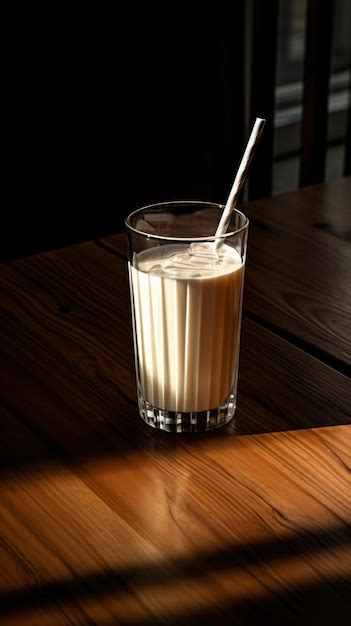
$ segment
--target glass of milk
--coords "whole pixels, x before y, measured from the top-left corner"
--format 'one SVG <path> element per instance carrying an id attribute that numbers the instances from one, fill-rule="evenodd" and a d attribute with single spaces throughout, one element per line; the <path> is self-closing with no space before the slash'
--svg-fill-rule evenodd
<path id="1" fill-rule="evenodd" d="M 224 207 L 217 204 L 195 201 L 184 201 L 157 204 L 144 207 L 130 214 L 126 220 L 129 254 L 128 259 L 139 414 L 150 426 L 172 432 L 192 431 L 196 432 L 217 428 L 227 423 L 234 415 L 236 406 L 242 299 L 248 228 L 248 219 L 239 210 L 234 210 L 226 233 L 218 237 L 214 236 Z"/>

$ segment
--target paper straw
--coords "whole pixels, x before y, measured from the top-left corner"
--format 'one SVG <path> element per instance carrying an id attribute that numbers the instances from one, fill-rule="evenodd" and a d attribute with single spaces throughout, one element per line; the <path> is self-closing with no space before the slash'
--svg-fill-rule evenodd
<path id="1" fill-rule="evenodd" d="M 257 117 L 239 167 L 231 190 L 216 231 L 216 237 L 224 234 L 227 230 L 231 217 L 233 211 L 237 204 L 239 194 L 246 180 L 248 170 L 254 154 L 255 149 L 266 121 L 266 120 Z"/>

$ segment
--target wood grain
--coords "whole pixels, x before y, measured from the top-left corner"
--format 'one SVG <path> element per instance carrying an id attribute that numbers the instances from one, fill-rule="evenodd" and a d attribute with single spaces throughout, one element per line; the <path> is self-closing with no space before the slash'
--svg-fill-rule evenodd
<path id="1" fill-rule="evenodd" d="M 350 209 L 351 177 L 327 184 L 300 190 L 248 205 L 247 210 L 251 223 L 246 281 L 246 309 L 254 318 L 262 321 L 296 343 L 346 374 L 351 376 L 351 244 L 351 214 Z"/>
<path id="2" fill-rule="evenodd" d="M 195 436 L 178 436 L 155 431 L 144 425 L 137 412 L 131 341 L 128 284 L 123 253 L 91 243 L 9 264 L 0 268 L 0 377 L 1 418 L 0 459 L 0 624 L 46 626 L 88 624 L 107 625 L 200 624 L 258 624 L 269 615 L 270 624 L 313 623 L 336 615 L 345 620 L 350 608 L 351 551 L 350 426 L 351 389 L 347 377 L 248 318 L 244 318 L 237 421 L 218 432 Z"/>
<path id="3" fill-rule="evenodd" d="M 214 623 L 224 623 L 235 615 L 239 624 L 255 623 L 269 611 L 273 625 L 283 619 L 292 624 L 297 614 L 304 624 L 336 609 L 339 619 L 345 618 L 350 608 L 351 541 L 350 526 L 350 429 L 341 426 L 328 429 L 307 430 L 205 441 L 189 441 L 170 453 L 139 451 L 131 452 L 122 459 L 115 456 L 81 463 L 73 469 L 46 466 L 35 473 L 19 472 L 1 476 L 1 560 L 6 576 L 1 579 L 0 604 L 3 624 L 85 624 Z"/>

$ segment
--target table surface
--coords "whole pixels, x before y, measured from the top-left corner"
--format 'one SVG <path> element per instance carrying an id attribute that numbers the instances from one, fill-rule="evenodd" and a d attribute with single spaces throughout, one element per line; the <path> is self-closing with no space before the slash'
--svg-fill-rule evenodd
<path id="1" fill-rule="evenodd" d="M 139 419 L 136 400 L 124 238 L 123 234 L 6 264 L 0 267 L 0 399 L 0 624 L 47 626 L 83 624 L 145 626 L 152 624 L 284 624 L 346 623 L 351 610 L 351 381 L 351 181 L 350 177 L 249 204 L 245 208 L 251 220 L 243 322 L 238 407 L 235 421 L 215 433 L 178 435 L 154 431 Z"/>

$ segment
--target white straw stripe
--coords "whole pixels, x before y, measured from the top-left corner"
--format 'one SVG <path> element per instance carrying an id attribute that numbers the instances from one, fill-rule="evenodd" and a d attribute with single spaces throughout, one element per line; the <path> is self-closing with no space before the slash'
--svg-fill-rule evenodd
<path id="1" fill-rule="evenodd" d="M 236 175 L 233 185 L 216 231 L 216 236 L 221 236 L 226 232 L 230 221 L 231 215 L 237 204 L 239 194 L 246 180 L 247 172 L 253 157 L 255 149 L 266 121 L 266 119 L 256 118 L 256 120 L 247 145 L 241 162 Z"/>

